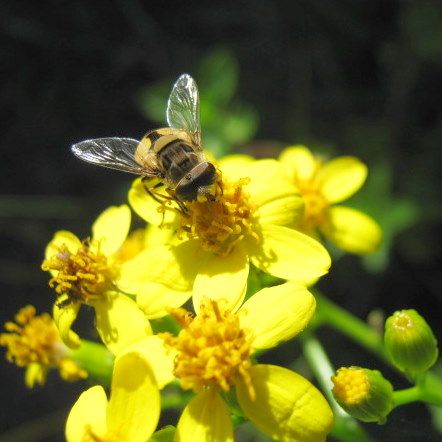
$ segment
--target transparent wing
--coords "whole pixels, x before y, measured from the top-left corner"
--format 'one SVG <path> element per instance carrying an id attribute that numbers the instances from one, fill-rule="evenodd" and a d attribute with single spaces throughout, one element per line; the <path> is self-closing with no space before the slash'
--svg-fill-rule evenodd
<path id="1" fill-rule="evenodd" d="M 184 130 L 190 133 L 197 148 L 200 148 L 201 144 L 200 110 L 199 95 L 196 83 L 192 77 L 187 74 L 183 74 L 177 80 L 172 89 L 167 106 L 167 121 L 170 127 L 177 129 Z"/>
<path id="2" fill-rule="evenodd" d="M 76 156 L 85 161 L 105 167 L 124 171 L 140 175 L 156 175 L 155 168 L 147 168 L 137 163 L 134 157 L 139 141 L 127 138 L 110 137 L 112 138 L 103 138 L 86 140 L 71 146 L 71 150 Z"/>

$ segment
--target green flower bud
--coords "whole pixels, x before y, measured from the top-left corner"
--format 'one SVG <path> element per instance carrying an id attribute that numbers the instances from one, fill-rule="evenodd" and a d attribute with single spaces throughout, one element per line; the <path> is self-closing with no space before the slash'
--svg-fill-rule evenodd
<path id="1" fill-rule="evenodd" d="M 437 341 L 431 329 L 425 320 L 414 310 L 397 311 L 386 320 L 384 340 L 386 348 L 394 365 L 411 377 L 415 376 L 426 371 L 436 362 L 438 355 Z"/>
<path id="2" fill-rule="evenodd" d="M 364 368 L 352 366 L 339 368 L 336 373 L 331 379 L 334 385 L 332 391 L 336 400 L 343 409 L 352 416 L 364 422 L 373 422 L 384 423 L 387 416 L 393 407 L 393 388 L 389 381 L 386 380 L 378 370 L 371 370 Z"/>

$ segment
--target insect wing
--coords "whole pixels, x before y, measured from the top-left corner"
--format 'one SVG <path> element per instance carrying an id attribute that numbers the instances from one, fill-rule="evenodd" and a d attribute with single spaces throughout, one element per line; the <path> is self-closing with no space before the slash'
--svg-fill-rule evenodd
<path id="1" fill-rule="evenodd" d="M 86 140 L 71 146 L 71 150 L 76 156 L 85 161 L 105 167 L 124 171 L 140 175 L 155 175 L 155 170 L 151 170 L 144 167 L 137 163 L 134 157 L 139 141 L 127 138 L 110 137 L 112 138 L 103 138 Z"/>
<path id="2" fill-rule="evenodd" d="M 190 133 L 197 148 L 201 150 L 200 106 L 198 89 L 196 83 L 192 77 L 187 74 L 183 74 L 177 80 L 172 89 L 167 106 L 167 121 L 170 127 L 175 129 L 184 130 Z"/>

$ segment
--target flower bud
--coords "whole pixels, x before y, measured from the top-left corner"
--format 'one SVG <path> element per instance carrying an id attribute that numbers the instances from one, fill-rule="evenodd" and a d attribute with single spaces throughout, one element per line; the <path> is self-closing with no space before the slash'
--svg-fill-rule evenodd
<path id="1" fill-rule="evenodd" d="M 438 354 L 437 341 L 431 329 L 423 317 L 418 314 L 415 310 L 404 310 L 397 311 L 387 319 L 385 326 L 385 331 L 384 340 L 387 351 L 392 361 L 396 367 L 403 371 L 409 376 L 413 377 L 428 370 L 437 360 Z"/>
<path id="2" fill-rule="evenodd" d="M 352 416 L 364 422 L 373 422 L 384 423 L 387 416 L 393 407 L 393 388 L 389 381 L 386 380 L 378 370 L 371 370 L 364 368 L 352 366 L 353 367 L 343 367 L 337 370 L 336 374 L 331 378 L 334 385 L 332 391 L 336 400 L 342 408 Z"/>

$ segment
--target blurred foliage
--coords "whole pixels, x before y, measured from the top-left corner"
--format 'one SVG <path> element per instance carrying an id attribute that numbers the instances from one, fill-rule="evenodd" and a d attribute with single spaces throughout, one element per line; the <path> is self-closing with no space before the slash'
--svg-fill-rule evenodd
<path id="1" fill-rule="evenodd" d="M 196 69 L 195 79 L 198 85 L 200 97 L 200 107 L 202 118 L 201 124 L 203 145 L 217 157 L 233 151 L 234 147 L 248 142 L 256 133 L 258 125 L 258 113 L 253 107 L 238 100 L 237 85 L 238 87 L 239 68 L 237 60 L 232 51 L 225 49 L 217 49 L 208 53 L 199 63 Z M 165 120 L 167 100 L 174 80 L 168 79 L 146 87 L 141 91 L 138 101 L 143 112 L 150 119 L 164 126 Z"/>

